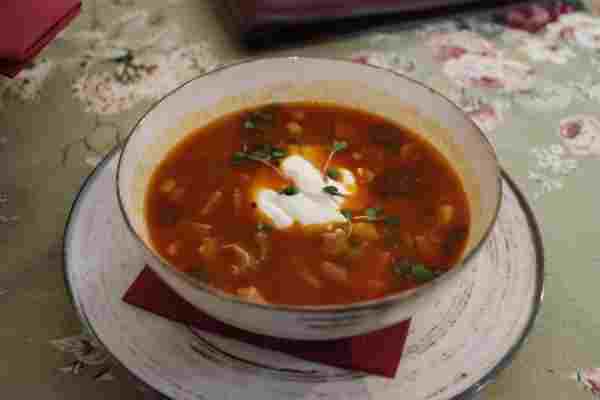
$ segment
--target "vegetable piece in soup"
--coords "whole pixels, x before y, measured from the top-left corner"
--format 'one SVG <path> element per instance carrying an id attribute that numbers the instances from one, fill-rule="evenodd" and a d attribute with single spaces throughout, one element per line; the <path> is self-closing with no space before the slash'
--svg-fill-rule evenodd
<path id="1" fill-rule="evenodd" d="M 252 302 L 294 305 L 319 305 L 346 304 L 378 298 L 422 285 L 449 270 L 460 261 L 469 235 L 470 217 L 467 198 L 459 176 L 441 153 L 419 135 L 386 119 L 359 110 L 319 103 L 282 103 L 246 110 L 227 115 L 191 133 L 171 150 L 154 172 L 146 196 L 146 215 L 152 243 L 156 250 L 176 268 L 223 291 Z"/>

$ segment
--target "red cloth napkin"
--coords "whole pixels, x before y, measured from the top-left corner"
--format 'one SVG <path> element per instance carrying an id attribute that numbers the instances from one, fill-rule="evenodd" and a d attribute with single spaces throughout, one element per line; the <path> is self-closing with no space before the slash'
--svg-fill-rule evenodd
<path id="1" fill-rule="evenodd" d="M 26 65 L 80 12 L 81 4 L 80 0 L 0 0 L 0 73 L 12 77 L 16 75 Z"/>
<path id="2" fill-rule="evenodd" d="M 342 368 L 370 373 L 391 378 L 395 375 L 403 350 L 410 324 L 410 319 L 396 325 L 368 334 L 342 339 L 322 341 L 306 341 L 283 339 L 251 333 L 220 322 L 198 310 L 175 293 L 150 269 L 146 266 L 123 296 L 123 301 L 158 315 L 211 333 L 218 334 L 258 346 L 285 353 L 304 359 Z"/>

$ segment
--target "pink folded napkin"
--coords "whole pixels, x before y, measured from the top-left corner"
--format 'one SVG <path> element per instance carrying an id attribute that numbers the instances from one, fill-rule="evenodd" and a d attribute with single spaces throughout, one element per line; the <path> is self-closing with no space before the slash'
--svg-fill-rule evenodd
<path id="1" fill-rule="evenodd" d="M 307 341 L 283 339 L 251 333 L 225 324 L 203 313 L 181 298 L 164 283 L 158 277 L 152 270 L 146 267 L 128 289 L 123 298 L 125 302 L 174 321 L 193 326 L 197 329 L 235 339 L 261 347 L 289 354 L 300 358 L 346 369 L 365 372 L 391 378 L 394 377 L 401 358 L 410 324 L 410 319 L 396 325 L 368 334 L 342 339 L 322 341 Z"/>
<path id="2" fill-rule="evenodd" d="M 13 77 L 33 59 L 80 11 L 81 5 L 80 0 L 0 0 L 0 73 L 8 76 Z"/>

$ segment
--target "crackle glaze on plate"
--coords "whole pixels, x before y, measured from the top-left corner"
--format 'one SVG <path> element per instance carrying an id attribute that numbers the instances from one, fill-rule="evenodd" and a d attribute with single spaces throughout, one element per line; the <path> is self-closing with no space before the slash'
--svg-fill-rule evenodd
<path id="1" fill-rule="evenodd" d="M 119 213 L 115 191 L 115 177 L 118 152 L 115 150 L 99 165 L 86 182 L 74 204 L 65 234 L 65 274 L 74 302 L 85 325 L 118 361 L 139 378 L 165 395 L 177 399 L 257 399 L 344 399 L 403 400 L 418 399 L 439 400 L 474 395 L 510 361 L 530 330 L 542 297 L 543 275 L 543 256 L 540 236 L 532 214 L 519 191 L 506 175 L 502 206 L 495 228 L 471 267 L 466 269 L 458 284 L 448 289 L 442 300 L 419 312 L 413 320 L 404 355 L 395 378 L 387 379 L 343 370 L 306 361 L 192 329 L 130 306 L 120 299 L 143 267 L 141 251 L 126 229 Z"/>

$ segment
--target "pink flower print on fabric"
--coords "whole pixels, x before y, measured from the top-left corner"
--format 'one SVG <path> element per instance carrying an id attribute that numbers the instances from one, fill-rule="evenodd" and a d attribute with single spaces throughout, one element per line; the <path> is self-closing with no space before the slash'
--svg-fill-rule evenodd
<path id="1" fill-rule="evenodd" d="M 586 157 L 600 157 L 600 120 L 594 116 L 588 115 L 575 115 L 560 121 L 559 134 L 563 148 L 569 153 L 574 156 L 585 158 Z"/>
<path id="2" fill-rule="evenodd" d="M 472 54 L 476 54 L 484 56 L 496 56 L 498 52 L 494 44 L 486 40 L 482 37 L 474 32 L 464 30 L 462 31 L 443 33 L 432 33 L 425 44 L 432 49 L 436 60 L 443 62 L 452 59 L 457 59 L 468 53 Z"/>
<path id="3" fill-rule="evenodd" d="M 483 56 L 472 54 L 466 54 L 459 58 L 448 60 L 444 65 L 443 69 L 446 75 L 452 79 L 459 86 L 465 88 L 475 88 L 502 89 L 508 92 L 520 92 L 529 90 L 533 85 L 535 79 L 534 70 L 531 66 L 523 63 L 501 57 L 495 57 Z"/>
<path id="4" fill-rule="evenodd" d="M 580 13 L 574 13 L 561 16 L 558 21 L 547 26 L 547 37 L 551 39 L 560 39 L 575 42 L 578 46 L 589 49 L 600 49 L 600 18 L 588 14 Z"/>

